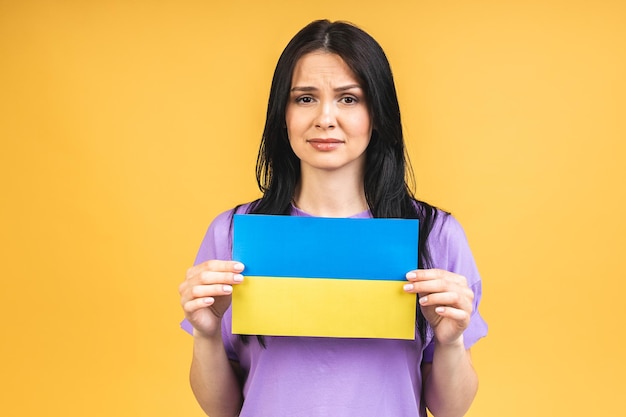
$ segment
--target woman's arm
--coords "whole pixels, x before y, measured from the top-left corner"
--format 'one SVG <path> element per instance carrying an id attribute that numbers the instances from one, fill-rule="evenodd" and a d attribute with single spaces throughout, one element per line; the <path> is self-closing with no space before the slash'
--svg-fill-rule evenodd
<path id="1" fill-rule="evenodd" d="M 240 273 L 244 267 L 240 262 L 209 260 L 189 269 L 185 280 L 179 287 L 181 302 L 186 318 L 193 327 L 194 345 L 190 376 L 191 387 L 198 402 L 207 415 L 214 417 L 236 417 L 242 408 L 242 392 L 238 377 L 226 354 L 221 333 L 221 319 L 231 302 L 232 286 L 242 282 L 243 277 Z"/>
<path id="2" fill-rule="evenodd" d="M 212 417 L 233 417 L 238 415 L 241 409 L 242 403 L 241 387 L 236 373 L 226 355 L 221 337 L 210 338 L 194 335 L 194 345 L 193 356 L 190 373 L 190 381 L 193 392 L 199 404 L 206 414 Z"/>
<path id="3" fill-rule="evenodd" d="M 434 333 L 434 352 L 432 364 L 423 363 L 422 372 L 424 396 L 427 407 L 435 417 L 462 417 L 469 408 L 477 392 L 478 379 L 471 362 L 471 358 L 463 343 L 463 332 L 469 325 L 473 307 L 474 293 L 468 286 L 465 276 L 439 269 L 410 271 L 406 276 L 410 283 L 404 286 L 405 291 L 418 294 L 420 307 L 424 316 L 429 323 Z"/>
<path id="4" fill-rule="evenodd" d="M 470 351 L 465 349 L 461 341 L 460 345 L 448 346 L 439 346 L 435 344 L 433 363 L 423 363 L 422 370 L 424 396 L 427 407 L 435 417 L 462 416 L 467 412 L 476 394 L 478 386 L 478 379 L 471 362 Z"/>

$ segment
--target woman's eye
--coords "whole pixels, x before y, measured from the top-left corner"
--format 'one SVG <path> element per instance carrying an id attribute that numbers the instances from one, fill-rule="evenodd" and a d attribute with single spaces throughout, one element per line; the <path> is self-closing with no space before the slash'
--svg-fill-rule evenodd
<path id="1" fill-rule="evenodd" d="M 356 98 L 349 96 L 345 96 L 347 97 L 343 97 L 342 100 L 344 104 L 353 104 L 357 102 Z"/>
<path id="2" fill-rule="evenodd" d="M 300 103 L 304 103 L 306 104 L 311 103 L 313 102 L 313 98 L 309 96 L 301 96 L 303 97 L 298 97 L 296 100 L 296 102 Z"/>

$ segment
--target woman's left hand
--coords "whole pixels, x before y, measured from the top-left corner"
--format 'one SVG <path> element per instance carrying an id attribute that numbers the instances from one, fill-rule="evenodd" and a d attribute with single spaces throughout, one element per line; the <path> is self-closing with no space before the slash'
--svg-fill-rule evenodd
<path id="1" fill-rule="evenodd" d="M 440 269 L 427 269 L 407 272 L 406 277 L 409 283 L 404 285 L 404 290 L 409 293 L 417 293 L 420 306 L 423 314 L 433 330 L 436 341 L 441 344 L 452 344 L 458 341 L 469 324 L 473 306 L 474 293 L 468 286 L 464 276 Z"/>

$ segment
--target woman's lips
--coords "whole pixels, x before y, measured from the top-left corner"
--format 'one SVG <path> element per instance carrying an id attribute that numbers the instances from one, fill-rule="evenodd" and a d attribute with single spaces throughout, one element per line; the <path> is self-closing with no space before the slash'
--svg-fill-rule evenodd
<path id="1" fill-rule="evenodd" d="M 307 144 L 308 143 L 317 150 L 322 151 L 331 151 L 338 148 L 339 146 L 343 144 L 342 140 L 331 138 L 315 138 L 307 140 Z"/>

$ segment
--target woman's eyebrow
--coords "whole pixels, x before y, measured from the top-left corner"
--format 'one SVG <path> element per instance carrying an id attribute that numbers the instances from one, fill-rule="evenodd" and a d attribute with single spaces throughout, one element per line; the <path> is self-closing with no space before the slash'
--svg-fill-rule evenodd
<path id="1" fill-rule="evenodd" d="M 291 88 L 290 92 L 307 92 L 316 91 L 320 90 L 316 87 L 312 86 L 296 86 Z M 362 87 L 358 84 L 350 84 L 348 85 L 342 86 L 334 88 L 334 91 L 345 91 L 353 89 L 361 89 Z"/>
<path id="2" fill-rule="evenodd" d="M 296 87 L 292 87 L 290 91 L 293 92 L 299 91 L 300 92 L 304 92 L 317 91 L 318 89 L 318 88 L 311 86 L 294 86 Z"/>
<path id="3" fill-rule="evenodd" d="M 334 89 L 336 91 L 345 91 L 353 89 L 362 89 L 362 87 L 358 84 L 349 84 L 351 85 L 341 86 Z"/>

